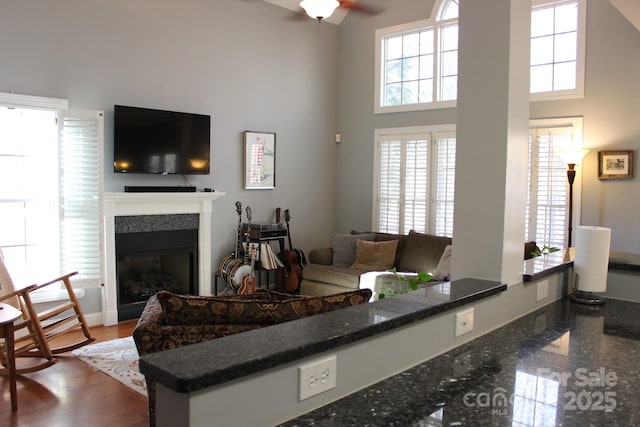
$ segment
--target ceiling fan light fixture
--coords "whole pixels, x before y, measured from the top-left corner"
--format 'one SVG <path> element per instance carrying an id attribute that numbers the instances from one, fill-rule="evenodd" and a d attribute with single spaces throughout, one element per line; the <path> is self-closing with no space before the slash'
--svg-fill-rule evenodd
<path id="1" fill-rule="evenodd" d="M 331 16 L 337 7 L 338 8 L 340 6 L 340 2 L 336 0 L 302 0 L 299 4 L 311 18 L 320 20 L 325 19 Z"/>

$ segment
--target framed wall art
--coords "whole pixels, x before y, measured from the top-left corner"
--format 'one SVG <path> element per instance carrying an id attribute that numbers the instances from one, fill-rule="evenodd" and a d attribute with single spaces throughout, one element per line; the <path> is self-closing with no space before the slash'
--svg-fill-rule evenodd
<path id="1" fill-rule="evenodd" d="M 264 132 L 244 131 L 244 157 L 245 189 L 275 189 L 275 163 L 276 133 Z"/>
<path id="2" fill-rule="evenodd" d="M 633 178 L 633 151 L 629 150 L 622 151 L 598 151 L 598 179 L 626 179 Z"/>

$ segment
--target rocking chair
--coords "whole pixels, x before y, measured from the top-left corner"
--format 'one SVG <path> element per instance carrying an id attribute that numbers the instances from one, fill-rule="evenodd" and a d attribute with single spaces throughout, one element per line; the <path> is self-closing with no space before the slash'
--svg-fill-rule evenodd
<path id="1" fill-rule="evenodd" d="M 16 368 L 16 374 L 22 374 L 37 371 L 53 365 L 56 361 L 54 355 L 70 351 L 94 341 L 91 335 L 77 298 L 71 284 L 70 278 L 77 273 L 71 273 L 42 284 L 16 289 L 7 269 L 0 250 L 0 302 L 7 303 L 19 309 L 23 316 L 14 323 L 15 337 L 15 358 L 29 357 L 40 358 L 38 362 L 26 364 L 19 364 Z M 32 292 L 57 283 L 63 283 L 69 299 L 58 306 L 38 312 L 32 302 L 31 296 Z M 0 344 L 0 374 L 6 375 L 6 351 L 4 344 Z M 58 346 L 53 346 L 55 339 L 68 332 L 81 330 L 83 335 L 79 338 L 62 338 Z"/>

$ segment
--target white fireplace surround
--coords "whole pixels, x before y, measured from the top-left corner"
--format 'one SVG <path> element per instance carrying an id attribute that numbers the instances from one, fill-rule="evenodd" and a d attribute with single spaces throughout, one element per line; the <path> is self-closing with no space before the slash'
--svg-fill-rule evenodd
<path id="1" fill-rule="evenodd" d="M 102 309 L 103 325 L 108 326 L 118 324 L 117 299 L 117 284 L 115 248 L 115 216 L 182 214 L 199 213 L 198 240 L 198 294 L 203 295 L 210 295 L 212 280 L 211 247 L 211 222 L 213 201 L 225 195 L 225 193 L 215 192 L 165 193 L 105 193 L 104 198 L 105 281 L 102 293 Z"/>

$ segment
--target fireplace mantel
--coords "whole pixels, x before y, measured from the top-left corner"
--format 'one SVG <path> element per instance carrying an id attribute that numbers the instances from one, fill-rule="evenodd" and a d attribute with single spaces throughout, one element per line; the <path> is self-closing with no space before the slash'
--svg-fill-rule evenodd
<path id="1" fill-rule="evenodd" d="M 198 262 L 199 266 L 198 291 L 199 295 L 210 295 L 212 279 L 211 252 L 211 222 L 213 201 L 225 195 L 225 193 L 217 192 L 167 193 L 131 193 L 109 192 L 104 194 L 104 201 L 105 281 L 102 294 L 102 306 L 103 324 L 107 326 L 114 325 L 118 323 L 116 284 L 115 233 L 115 216 L 182 214 L 195 213 L 199 214 L 198 242 Z"/>

